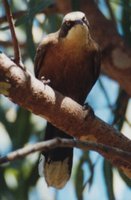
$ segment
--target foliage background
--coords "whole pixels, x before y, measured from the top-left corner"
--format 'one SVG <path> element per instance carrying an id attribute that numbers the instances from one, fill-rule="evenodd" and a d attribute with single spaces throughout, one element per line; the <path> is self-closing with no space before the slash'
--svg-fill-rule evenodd
<path id="1" fill-rule="evenodd" d="M 94 152 L 83 152 L 79 150 L 75 150 L 73 171 L 71 179 L 64 189 L 60 191 L 56 191 L 53 189 L 48 189 L 43 178 L 39 178 L 38 175 L 37 168 L 39 155 L 37 153 L 29 156 L 21 160 L 0 167 L 0 200 L 28 199 L 31 200 L 36 199 L 40 200 L 44 199 L 57 200 L 65 198 L 75 200 L 75 199 L 82 200 L 86 199 L 93 200 L 101 199 L 102 200 L 130 200 L 131 192 L 130 188 L 131 184 L 131 181 L 120 172 L 112 166 L 101 156 Z M 44 9 L 53 4 L 53 0 L 10 0 L 9 2 L 13 13 L 17 13 L 15 20 L 16 31 L 21 50 L 23 62 L 33 74 L 33 64 L 36 47 L 45 34 L 58 30 L 63 17 L 60 13 L 47 15 L 41 13 Z M 0 96 L 0 155 L 2 156 L 11 151 L 24 146 L 28 143 L 34 143 L 42 140 L 46 123 L 43 119 L 16 105 L 3 96 Z M 87 99 L 89 103 L 94 109 L 96 115 L 123 132 L 126 136 L 131 138 L 131 102 L 128 96 L 119 86 L 119 84 L 103 74 L 102 74 Z M 97 0 L 96 3 L 103 14 L 114 23 L 119 33 L 128 45 L 131 45 L 131 0 Z M 0 0 L 0 50 L 5 52 L 8 56 L 13 56 L 12 40 L 8 26 L 4 17 L 5 13 L 2 2 Z M 72 0 L 72 6 L 73 10 L 79 10 L 79 0 Z"/>

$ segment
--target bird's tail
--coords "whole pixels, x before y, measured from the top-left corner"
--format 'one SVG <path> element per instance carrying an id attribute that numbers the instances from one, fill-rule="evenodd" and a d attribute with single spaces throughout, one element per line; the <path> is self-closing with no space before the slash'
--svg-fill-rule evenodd
<path id="1" fill-rule="evenodd" d="M 70 177 L 71 173 L 72 166 L 73 150 L 72 148 L 56 148 L 47 152 L 42 152 L 41 155 L 39 163 L 39 172 L 40 176 L 44 176 L 46 181 L 48 185 L 49 186 L 56 187 L 54 188 L 61 189 L 65 185 Z M 47 140 L 52 139 L 56 137 L 67 138 L 73 138 L 62 131 L 58 129 L 49 123 L 47 123 L 47 126 L 44 140 Z"/>

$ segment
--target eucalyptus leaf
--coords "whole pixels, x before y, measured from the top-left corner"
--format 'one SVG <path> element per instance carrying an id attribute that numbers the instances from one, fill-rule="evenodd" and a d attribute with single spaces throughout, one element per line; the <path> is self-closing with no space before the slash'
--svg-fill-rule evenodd
<path id="1" fill-rule="evenodd" d="M 131 179 L 127 177 L 124 173 L 118 170 L 119 174 L 125 183 L 130 189 L 131 187 Z"/>
<path id="2" fill-rule="evenodd" d="M 76 195 L 78 200 L 83 200 L 83 191 L 84 177 L 84 173 L 82 168 L 83 162 L 83 158 L 81 157 L 80 161 L 77 167 L 75 177 L 75 187 Z"/>
<path id="3" fill-rule="evenodd" d="M 111 200 L 115 200 L 115 197 L 113 187 L 113 169 L 110 163 L 106 160 L 104 160 L 103 165 L 103 170 L 105 183 L 107 192 L 108 199 Z"/>

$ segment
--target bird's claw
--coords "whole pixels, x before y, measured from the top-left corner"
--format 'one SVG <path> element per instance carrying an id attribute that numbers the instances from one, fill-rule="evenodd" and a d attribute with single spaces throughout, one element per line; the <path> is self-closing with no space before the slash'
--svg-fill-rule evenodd
<path id="1" fill-rule="evenodd" d="M 83 109 L 84 110 L 88 110 L 88 112 L 93 118 L 94 116 L 94 112 L 91 106 L 86 102 L 85 104 L 84 102 Z"/>
<path id="2" fill-rule="evenodd" d="M 51 82 L 50 79 L 47 79 L 47 81 L 43 75 L 40 80 L 42 81 L 42 83 L 46 85 L 50 83 Z"/>

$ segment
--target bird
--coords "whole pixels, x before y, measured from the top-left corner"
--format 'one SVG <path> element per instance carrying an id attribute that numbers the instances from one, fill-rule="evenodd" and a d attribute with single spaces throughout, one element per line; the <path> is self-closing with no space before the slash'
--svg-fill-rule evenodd
<path id="1" fill-rule="evenodd" d="M 95 83 L 98 78 L 100 71 L 100 47 L 91 36 L 90 26 L 86 16 L 83 12 L 79 11 L 75 11 L 66 14 L 63 19 L 60 29 L 56 33 L 51 33 L 45 36 L 40 43 L 36 51 L 35 62 L 35 76 L 40 80 L 44 79 L 46 80 L 50 80 L 49 84 L 53 89 L 58 91 L 64 95 L 71 98 L 83 106 L 85 100 Z M 44 175 L 47 185 L 55 188 L 60 189 L 64 187 L 68 181 L 71 175 L 72 166 L 73 158 L 73 148 L 59 148 L 59 147 L 46 152 L 42 152 L 39 163 L 39 173 L 42 177 Z M 50 123 L 48 121 L 45 133 L 44 141 L 58 137 L 71 139 L 73 137 L 65 133 Z"/>

